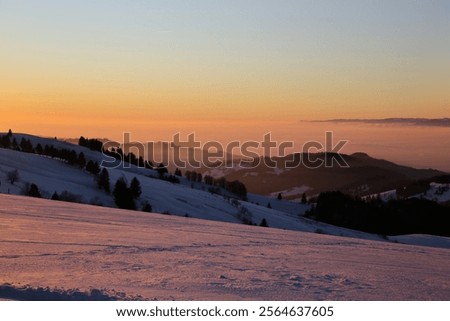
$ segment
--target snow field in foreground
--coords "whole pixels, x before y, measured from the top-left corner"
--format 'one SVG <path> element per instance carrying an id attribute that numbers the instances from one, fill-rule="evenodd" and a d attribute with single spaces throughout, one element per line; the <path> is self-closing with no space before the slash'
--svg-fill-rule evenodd
<path id="1" fill-rule="evenodd" d="M 450 300 L 450 254 L 449 250 L 274 229 L 107 208 L 6 195 L 0 195 L 0 284 L 8 283 L 16 287 L 27 285 L 34 288 L 47 287 L 63 290 L 78 289 L 83 292 L 98 289 L 105 294 L 125 293 L 125 297 L 164 300 L 421 300 Z"/>

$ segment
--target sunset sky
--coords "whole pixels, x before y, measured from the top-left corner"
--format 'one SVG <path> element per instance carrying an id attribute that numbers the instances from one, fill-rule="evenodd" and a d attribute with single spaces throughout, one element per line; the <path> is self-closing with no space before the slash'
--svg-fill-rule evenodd
<path id="1" fill-rule="evenodd" d="M 50 136 L 76 137 L 82 134 L 90 136 L 118 138 L 123 131 L 134 131 L 142 139 L 152 133 L 201 130 L 211 132 L 222 129 L 230 135 L 238 128 L 256 127 L 267 132 L 303 120 L 339 118 L 430 117 L 447 117 L 450 104 L 450 1 L 360 1 L 316 1 L 281 0 L 275 1 L 212 1 L 137 1 L 114 0 L 42 1 L 0 0 L 0 131 L 12 128 L 18 131 Z"/>

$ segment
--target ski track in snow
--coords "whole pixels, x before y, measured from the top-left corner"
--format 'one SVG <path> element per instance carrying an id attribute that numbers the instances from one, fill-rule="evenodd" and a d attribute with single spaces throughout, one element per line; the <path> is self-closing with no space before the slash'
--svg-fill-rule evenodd
<path id="1" fill-rule="evenodd" d="M 23 293 L 45 294 L 42 289 L 56 289 L 49 294 L 64 295 L 74 293 L 96 293 L 112 299 L 138 298 L 148 300 L 450 300 L 450 250 L 424 247 L 258 227 L 107 208 L 6 195 L 0 195 L 0 286 L 0 299 L 28 299 Z"/>

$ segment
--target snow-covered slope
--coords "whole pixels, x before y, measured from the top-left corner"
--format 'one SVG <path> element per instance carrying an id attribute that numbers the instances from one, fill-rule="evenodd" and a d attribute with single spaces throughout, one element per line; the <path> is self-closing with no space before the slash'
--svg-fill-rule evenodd
<path id="1" fill-rule="evenodd" d="M 270 227 L 328 234 L 381 240 L 380 236 L 337 227 L 307 219 L 301 216 L 310 206 L 296 202 L 282 201 L 263 196 L 249 194 L 249 201 L 236 201 L 207 191 L 207 186 L 197 183 L 193 184 L 181 177 L 181 184 L 175 184 L 148 176 L 157 176 L 156 172 L 146 169 L 130 166 L 126 168 L 122 167 L 108 169 L 112 186 L 117 179 L 123 176 L 130 182 L 133 177 L 137 177 L 141 183 L 143 193 L 137 203 L 149 202 L 155 212 L 219 221 L 238 223 L 242 223 L 237 214 L 244 209 L 250 213 L 252 221 L 257 225 L 265 218 Z M 19 152 L 0 148 L 0 193 L 22 195 L 25 184 L 30 183 L 37 184 L 44 198 L 50 198 L 55 191 L 59 193 L 66 191 L 79 196 L 82 202 L 88 204 L 99 204 L 109 207 L 116 207 L 112 196 L 98 189 L 93 175 L 74 166 L 70 166 L 62 161 L 44 156 Z M 56 140 L 21 134 L 13 134 L 17 141 L 28 138 L 35 146 L 39 143 L 43 146 L 47 144 L 52 144 L 58 148 L 74 149 L 77 153 L 83 152 L 88 159 L 100 162 L 104 157 L 101 153 L 95 152 L 83 147 Z M 20 180 L 13 185 L 9 184 L 5 178 L 7 173 L 15 169 L 19 170 Z M 266 208 L 269 202 L 272 208 Z"/>
<path id="2" fill-rule="evenodd" d="M 0 194 L 0 289 L 7 289 L 4 296 L 9 299 L 12 292 L 20 300 L 20 288 L 26 285 L 33 289 L 49 288 L 63 294 L 78 293 L 95 289 L 101 290 L 104 295 L 121 293 L 119 298 L 134 298 L 168 300 L 312 300 L 450 300 L 450 250 L 430 248 L 282 230 L 115 209 Z M 38 295 L 43 290 L 34 290 Z"/>
<path id="3" fill-rule="evenodd" d="M 401 243 L 415 245 L 427 246 L 434 247 L 438 247 L 450 249 L 450 238 L 444 237 L 425 235 L 402 235 L 400 236 L 389 236 L 389 240 L 395 241 Z"/>
<path id="4" fill-rule="evenodd" d="M 450 202 L 450 184 L 446 183 L 442 183 L 430 182 L 429 189 L 425 192 L 410 196 L 409 197 L 413 198 L 413 197 L 426 199 L 440 203 L 445 203 Z M 370 195 L 366 197 L 380 197 L 382 201 L 386 202 L 390 200 L 398 199 L 398 196 L 396 190 L 392 190 L 384 192 Z"/>
<path id="5" fill-rule="evenodd" d="M 70 166 L 61 161 L 44 156 L 24 153 L 6 149 L 0 149 L 0 193 L 7 194 L 23 194 L 24 186 L 28 183 L 32 183 L 37 184 L 42 195 L 46 198 L 50 198 L 55 191 L 59 193 L 64 191 L 68 191 L 81 196 L 84 203 L 88 203 L 95 199 L 99 200 L 106 206 L 113 206 L 114 203 L 111 197 L 98 189 L 94 181 L 94 176 L 73 166 Z M 17 170 L 19 174 L 19 180 L 13 184 L 9 184 L 6 178 L 8 171 Z"/>
<path id="6" fill-rule="evenodd" d="M 450 184 L 442 184 L 434 182 L 430 184 L 430 189 L 424 194 L 419 195 L 418 197 L 422 197 L 431 200 L 441 203 L 450 202 Z"/>

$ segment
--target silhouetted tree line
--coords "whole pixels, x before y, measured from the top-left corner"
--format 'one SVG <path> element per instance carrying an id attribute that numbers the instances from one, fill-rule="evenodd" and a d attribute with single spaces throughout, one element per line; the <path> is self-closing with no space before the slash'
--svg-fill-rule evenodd
<path id="1" fill-rule="evenodd" d="M 81 146 L 89 148 L 91 150 L 95 151 L 102 152 L 103 144 L 102 142 L 96 139 L 92 139 L 84 138 L 82 135 L 79 139 L 78 145 Z"/>
<path id="2" fill-rule="evenodd" d="M 243 199 L 246 199 L 247 195 L 247 190 L 245 185 L 241 182 L 237 180 L 230 182 L 226 182 L 225 189 L 230 192 L 239 196 Z"/>
<path id="3" fill-rule="evenodd" d="M 176 176 L 182 177 L 182 173 L 180 169 L 178 168 L 177 167 L 174 173 L 175 177 Z"/>
<path id="4" fill-rule="evenodd" d="M 420 194 L 425 193 L 430 189 L 430 183 L 424 180 L 420 181 L 417 181 L 403 187 L 400 187 L 396 189 L 396 194 L 398 198 L 407 198 L 416 195 Z"/>
<path id="5" fill-rule="evenodd" d="M 30 140 L 23 137 L 21 139 L 19 144 L 14 136 L 13 138 L 13 136 L 11 130 L 8 134 L 4 135 L 0 135 L 0 147 L 2 148 L 25 152 L 28 153 L 36 153 L 36 152 Z"/>
<path id="6" fill-rule="evenodd" d="M 158 165 L 154 165 L 153 161 L 144 160 L 142 156 L 137 157 L 134 153 L 130 152 L 126 154 L 121 147 L 116 148 L 106 149 L 99 148 L 106 155 L 115 158 L 116 160 L 125 162 L 138 167 L 147 169 L 154 170 L 159 174 L 157 178 L 173 183 L 180 183 L 178 176 L 182 176 L 181 170 L 176 169 L 174 175 L 170 174 L 166 166 L 162 162 Z M 87 140 L 82 136 L 80 138 L 79 145 L 84 146 L 86 141 L 93 141 L 91 140 Z M 97 139 L 95 144 L 101 143 Z"/>
<path id="7" fill-rule="evenodd" d="M 396 200 L 391 200 L 385 203 L 378 198 L 373 198 L 366 201 L 338 192 L 326 192 L 320 194 L 317 201 L 317 205 L 307 212 L 305 216 L 334 225 L 376 234 L 389 235 L 416 234 L 427 234 L 445 236 L 450 236 L 450 208 L 428 200 L 415 198 Z"/>
<path id="8" fill-rule="evenodd" d="M 60 159 L 66 161 L 70 165 L 76 165 L 83 169 L 86 165 L 86 160 L 85 156 L 83 152 L 78 153 L 74 150 L 64 148 L 60 149 L 56 148 L 52 145 L 47 144 L 43 147 L 39 142 L 35 148 L 32 143 L 30 139 L 26 139 L 22 136 L 20 143 L 17 143 L 16 138 L 12 136 L 11 131 L 6 135 L 0 135 L 0 147 L 10 149 L 27 153 L 37 154 Z"/>
<path id="9" fill-rule="evenodd" d="M 35 153 L 35 151 L 31 142 L 29 139 L 26 139 L 22 137 L 22 138 L 19 145 L 21 151 L 28 153 Z M 15 138 L 13 140 L 13 145 L 17 145 Z M 17 146 L 16 147 L 17 149 Z"/>
<path id="10" fill-rule="evenodd" d="M 63 191 L 59 194 L 55 191 L 50 199 L 53 200 L 68 202 L 77 203 L 82 203 L 83 199 L 81 195 L 75 194 L 65 190 L 66 191 Z M 92 203 L 91 203 L 91 204 L 95 205 Z"/>
<path id="11" fill-rule="evenodd" d="M 415 195 L 422 194 L 426 194 L 430 188 L 432 183 L 446 184 L 450 184 L 450 175 L 442 175 L 415 181 L 402 187 L 396 188 L 396 194 L 398 198 L 407 198 Z"/>
<path id="12" fill-rule="evenodd" d="M 158 173 L 159 177 L 162 178 L 167 174 L 169 173 L 167 167 L 162 163 L 160 163 L 158 167 L 154 168 Z"/>
<path id="13" fill-rule="evenodd" d="M 194 171 L 186 171 L 185 174 L 185 176 L 188 181 L 195 182 L 202 182 L 202 174 Z"/>
<path id="14" fill-rule="evenodd" d="M 154 164 L 150 161 L 144 160 L 142 156 L 138 158 L 135 154 L 131 152 L 127 154 L 125 154 L 123 150 L 119 147 L 117 148 L 111 148 L 110 150 L 106 149 L 103 149 L 103 153 L 108 156 L 115 158 L 116 160 L 125 162 L 142 168 L 151 169 L 155 169 L 155 168 Z"/>
<path id="15" fill-rule="evenodd" d="M 159 179 L 170 182 L 170 183 L 179 184 L 180 182 L 179 178 L 177 176 L 169 174 L 169 175 L 160 176 Z"/>
<path id="16" fill-rule="evenodd" d="M 67 161 L 68 164 L 82 168 L 96 176 L 97 184 L 99 189 L 103 189 L 106 193 L 110 193 L 110 182 L 109 173 L 106 168 L 101 169 L 98 163 L 91 160 L 87 161 L 83 152 L 78 153 L 74 150 L 56 148 L 52 145 L 46 145 L 43 147 L 38 143 L 35 149 L 30 140 L 23 138 L 18 144 L 10 129 L 7 135 L 0 135 L 0 147 L 10 149 L 52 157 Z M 121 177 L 115 182 L 113 193 L 114 200 L 119 208 L 136 210 L 136 206 L 135 201 L 140 197 L 142 190 L 139 180 L 135 177 L 132 180 L 129 187 L 125 178 Z M 124 156 L 122 151 L 119 149 L 110 152 L 106 151 L 104 152 L 110 155 L 132 163 L 136 165 L 143 164 L 148 168 L 155 169 L 151 162 L 144 162 L 141 156 L 138 160 L 133 153 Z M 103 144 L 99 141 L 94 139 L 86 139 L 80 136 L 79 145 L 101 152 Z M 164 164 L 160 164 L 156 169 L 162 179 L 179 183 L 179 179 L 172 175 L 166 175 L 168 172 Z M 59 194 L 55 191 L 50 199 L 79 202 L 75 196 L 67 192 Z M 42 197 L 37 185 L 34 183 L 25 187 L 25 195 L 36 197 Z M 8 178 L 12 184 L 20 178 L 17 170 L 10 172 Z M 146 200 L 142 206 L 142 210 L 148 212 L 153 211 L 151 206 Z"/>
<path id="17" fill-rule="evenodd" d="M 181 182 L 177 176 L 181 176 L 181 172 L 178 168 L 175 172 L 175 175 L 170 174 L 166 166 L 162 163 L 156 166 L 150 161 L 144 160 L 141 155 L 138 159 L 136 155 L 131 152 L 126 155 L 120 147 L 116 149 L 114 148 L 110 150 L 104 150 L 104 154 L 113 157 L 118 160 L 143 168 L 154 170 L 156 171 L 158 175 L 156 178 L 173 183 L 179 184 Z"/>
<path id="18" fill-rule="evenodd" d="M 450 184 L 450 175 L 440 175 L 442 176 L 434 177 L 432 180 L 437 183 L 444 184 Z"/>
<path id="19" fill-rule="evenodd" d="M 143 168 L 154 170 L 159 174 L 157 178 L 173 183 L 181 183 L 177 176 L 181 176 L 181 171 L 175 171 L 175 175 L 171 175 L 168 170 L 166 166 L 161 162 L 157 167 L 150 161 L 144 160 L 141 155 L 139 159 L 135 154 L 131 152 L 126 155 L 120 147 L 118 148 L 113 148 L 110 150 L 103 150 L 103 153 L 108 156 L 110 156 L 120 161 L 121 161 Z"/>
<path id="20" fill-rule="evenodd" d="M 225 189 L 229 192 L 234 194 L 242 198 L 242 199 L 246 199 L 247 195 L 247 190 L 245 185 L 241 182 L 237 180 L 231 182 L 227 181 L 225 177 L 223 177 L 216 179 L 209 175 L 202 176 L 202 174 L 194 171 L 186 171 L 185 176 L 189 181 L 194 182 L 202 182 L 202 178 L 206 185 L 214 186 Z"/>
<path id="21" fill-rule="evenodd" d="M 79 167 L 98 177 L 97 180 L 99 189 L 103 189 L 108 193 L 110 192 L 109 181 L 109 176 L 106 170 L 102 173 L 99 165 L 97 161 L 87 160 L 83 152 L 78 153 L 74 150 L 64 148 L 60 149 L 47 144 L 44 147 L 39 143 L 34 147 L 30 140 L 22 137 L 20 143 L 17 142 L 11 131 L 5 135 L 0 135 L 0 147 L 17 150 L 18 151 L 37 154 L 59 159 L 66 161 L 70 165 Z M 96 146 L 93 142 L 91 145 Z M 81 137 L 79 141 L 82 141 Z M 92 142 L 93 140 L 88 140 Z"/>

